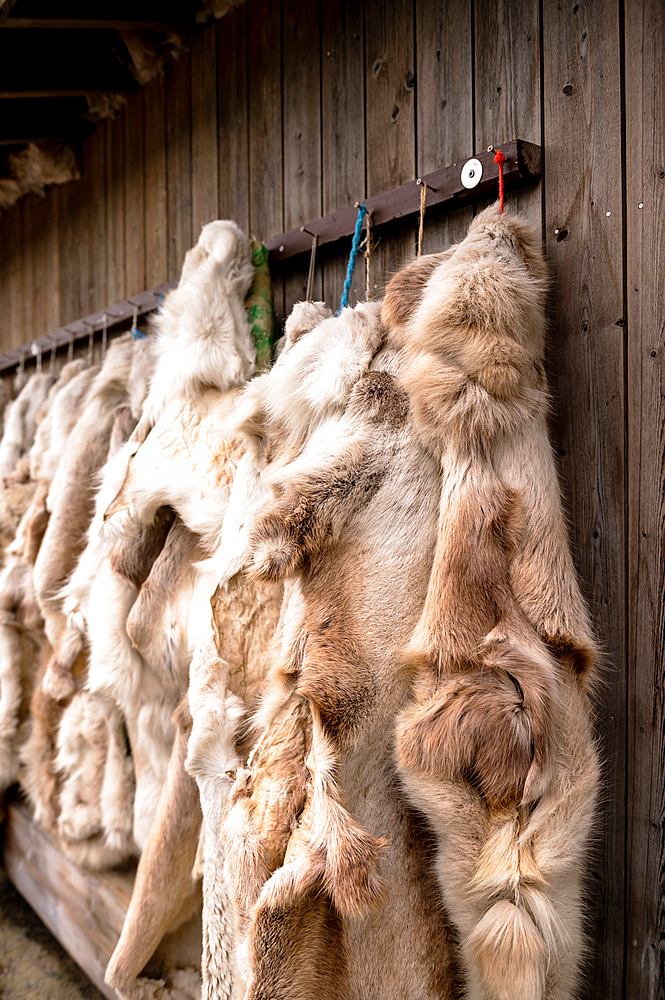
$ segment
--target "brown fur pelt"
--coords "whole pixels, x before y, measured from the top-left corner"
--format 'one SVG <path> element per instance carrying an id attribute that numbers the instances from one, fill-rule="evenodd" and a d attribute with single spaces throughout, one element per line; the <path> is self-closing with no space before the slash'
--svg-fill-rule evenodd
<path id="1" fill-rule="evenodd" d="M 546 268 L 535 236 L 526 224 L 491 207 L 473 221 L 467 238 L 443 258 L 417 261 L 394 279 L 387 291 L 382 316 L 407 359 L 402 375 L 421 435 L 441 464 L 442 480 L 437 545 L 423 613 L 404 652 L 414 679 L 415 702 L 403 712 L 397 728 L 399 765 L 406 792 L 431 821 L 438 841 L 437 871 L 446 905 L 461 934 L 470 1000 L 502 995 L 507 1000 L 569 997 L 573 989 L 582 945 L 579 872 L 593 811 L 597 765 L 584 703 L 595 660 L 595 647 L 570 556 L 546 422 L 548 398 L 543 366 Z M 570 841 L 555 879 L 551 865 L 551 843 L 567 835 Z M 563 817 L 574 824 L 564 832 L 558 825 Z"/>
<path id="2" fill-rule="evenodd" d="M 224 885 L 237 938 L 226 977 L 235 976 L 236 987 L 213 977 L 224 947 L 221 934 L 204 970 L 204 995 L 264 997 L 278 994 L 296 998 L 303 983 L 315 984 L 319 996 L 373 996 L 378 983 L 385 993 L 387 967 L 393 995 L 456 996 L 455 960 L 445 916 L 430 906 L 435 882 L 427 872 L 432 845 L 401 792 L 392 757 L 393 722 L 409 696 L 409 678 L 400 671 L 400 652 L 418 620 L 425 597 L 435 542 L 440 478 L 437 464 L 417 435 L 406 395 L 395 380 L 401 361 L 392 349 L 380 350 L 385 338 L 376 305 L 367 304 L 322 322 L 287 348 L 270 373 L 251 383 L 237 410 L 258 470 L 257 502 L 248 531 L 241 526 L 251 578 L 268 581 L 288 577 L 268 690 L 254 721 L 257 742 L 232 789 L 223 827 L 224 877 L 214 880 L 219 893 Z M 324 955 L 344 942 L 334 976 L 325 973 Z M 306 941 L 301 934 L 307 912 L 313 914 Z M 202 789 L 202 803 L 220 801 Z M 195 729 L 198 715 L 190 688 Z"/>

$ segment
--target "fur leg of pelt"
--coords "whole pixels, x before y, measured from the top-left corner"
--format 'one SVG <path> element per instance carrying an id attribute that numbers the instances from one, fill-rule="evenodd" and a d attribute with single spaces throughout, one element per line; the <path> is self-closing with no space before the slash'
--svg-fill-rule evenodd
<path id="1" fill-rule="evenodd" d="M 134 996 L 142 981 L 136 979 L 166 932 L 171 929 L 185 900 L 192 895 L 195 887 L 192 871 L 197 849 L 201 824 L 201 815 L 196 784 L 184 769 L 190 725 L 189 714 L 184 703 L 176 714 L 177 731 L 166 779 L 153 825 L 139 862 L 131 900 L 120 937 L 106 971 L 105 981 L 123 995 Z"/>
<path id="2" fill-rule="evenodd" d="M 18 742 L 18 735 L 22 712 L 22 705 L 29 699 L 36 669 L 35 665 L 39 658 L 39 650 L 37 646 L 21 628 L 19 624 L 9 619 L 0 623 L 0 796 L 17 778 L 19 769 Z"/>
<path id="3" fill-rule="evenodd" d="M 318 712 L 312 708 L 312 742 L 306 765 L 311 775 L 311 787 L 308 791 L 306 804 L 287 848 L 284 864 L 278 868 L 264 886 L 255 907 L 255 913 L 264 908 L 283 909 L 320 881 L 338 912 L 345 917 L 358 917 L 381 901 L 385 891 L 385 885 L 379 869 L 379 860 L 387 845 L 386 841 L 376 839 L 359 826 L 341 804 L 335 780 L 336 756 L 332 744 L 325 735 Z"/>
<path id="4" fill-rule="evenodd" d="M 122 990 L 116 987 L 116 991 L 121 1000 L 201 1000 L 201 982 L 198 970 L 191 968 L 167 970 L 166 979 L 154 980 L 143 977 L 136 979 L 126 989 Z"/>
<path id="5" fill-rule="evenodd" d="M 534 808 L 520 806 L 492 814 L 483 797 L 461 777 L 452 781 L 412 769 L 402 756 L 399 761 L 404 787 L 413 804 L 427 815 L 438 839 L 437 874 L 445 905 L 459 932 L 468 985 L 467 1000 L 569 1000 L 574 995 L 584 942 L 582 926 L 582 869 L 594 813 L 598 776 L 597 754 L 592 739 L 587 706 L 579 691 L 571 688 L 562 692 L 567 725 L 551 785 Z M 398 753 L 405 735 L 402 723 L 398 728 Z"/>
<path id="6" fill-rule="evenodd" d="M 193 721 L 186 764 L 187 770 L 197 780 L 205 826 L 203 877 L 203 943 L 202 968 L 204 1000 L 229 1000 L 233 996 L 242 994 L 242 976 L 237 961 L 237 912 L 228 892 L 225 871 L 225 852 L 220 836 L 221 815 L 231 787 L 231 777 L 239 764 L 235 748 L 235 735 L 244 714 L 244 706 L 238 698 L 227 693 L 228 665 L 218 657 L 213 638 L 199 645 L 191 665 L 189 698 Z"/>
<path id="7" fill-rule="evenodd" d="M 116 707 L 111 705 L 107 716 L 108 738 L 108 749 L 101 795 L 101 809 L 102 827 L 106 843 L 112 851 L 127 857 L 137 852 L 133 836 L 134 789 L 135 787 L 133 761 L 128 749 L 127 739 L 123 721 Z"/>
<path id="8" fill-rule="evenodd" d="M 133 757 L 136 783 L 133 832 L 135 841 L 141 850 L 146 846 L 166 777 L 175 735 L 173 716 L 176 706 L 168 702 L 152 702 L 141 706 L 137 713 L 125 712 Z"/>

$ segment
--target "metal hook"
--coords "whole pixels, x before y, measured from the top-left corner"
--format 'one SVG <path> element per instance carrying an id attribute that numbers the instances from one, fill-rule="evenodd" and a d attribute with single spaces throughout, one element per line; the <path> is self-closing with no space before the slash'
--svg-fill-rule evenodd
<path id="1" fill-rule="evenodd" d="M 312 296 L 316 257 L 318 242 L 318 234 L 312 233 L 303 226 L 301 226 L 300 231 L 306 233 L 312 237 L 312 242 L 309 267 L 306 290 L 306 301 L 312 301 Z"/>
<path id="2" fill-rule="evenodd" d="M 41 374 L 42 368 L 42 349 L 41 344 L 36 339 L 31 342 L 30 348 L 32 355 L 36 357 L 36 371 Z"/>
<path id="3" fill-rule="evenodd" d="M 57 344 L 54 337 L 48 337 L 52 344 L 51 349 L 49 363 L 49 374 L 53 374 L 55 371 L 55 363 Z"/>
<path id="4" fill-rule="evenodd" d="M 416 179 L 416 184 L 419 186 L 423 185 L 429 190 L 433 192 L 437 191 L 438 189 L 433 187 L 425 181 L 420 177 Z"/>
<path id="5" fill-rule="evenodd" d="M 94 336 L 95 329 L 95 325 L 84 319 L 80 321 L 91 329 L 90 330 L 88 341 L 87 360 L 92 363 L 93 358 Z"/>

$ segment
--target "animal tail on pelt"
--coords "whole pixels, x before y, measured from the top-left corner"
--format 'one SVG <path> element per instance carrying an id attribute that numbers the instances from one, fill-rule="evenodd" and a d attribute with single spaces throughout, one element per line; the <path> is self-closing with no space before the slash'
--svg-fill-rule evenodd
<path id="1" fill-rule="evenodd" d="M 558 967 L 563 957 L 571 952 L 574 929 L 569 930 L 549 893 L 549 887 L 537 865 L 530 847 L 530 823 L 521 829 L 519 817 L 515 815 L 496 827 L 483 847 L 469 886 L 470 895 L 487 907 L 474 927 L 462 940 L 462 950 L 472 982 L 477 979 L 479 997 L 491 996 L 505 1000 L 543 1000 L 548 969 Z"/>

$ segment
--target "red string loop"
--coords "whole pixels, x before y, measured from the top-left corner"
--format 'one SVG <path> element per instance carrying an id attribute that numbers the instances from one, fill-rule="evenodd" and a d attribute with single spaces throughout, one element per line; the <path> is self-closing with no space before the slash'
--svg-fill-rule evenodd
<path id="1" fill-rule="evenodd" d="M 506 159 L 504 153 L 498 148 L 495 153 L 494 162 L 498 164 L 499 195 L 500 213 L 503 213 L 504 209 L 504 190 L 503 165 Z"/>

